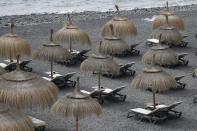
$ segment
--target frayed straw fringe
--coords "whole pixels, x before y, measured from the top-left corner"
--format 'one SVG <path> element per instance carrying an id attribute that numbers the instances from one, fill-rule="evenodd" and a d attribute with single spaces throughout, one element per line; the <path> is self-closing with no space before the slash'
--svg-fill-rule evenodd
<path id="1" fill-rule="evenodd" d="M 27 41 L 22 38 L 16 34 L 6 34 L 0 37 L 0 55 L 7 58 L 16 58 L 17 55 L 25 55 L 30 56 L 31 52 L 31 48 Z"/>
<path id="2" fill-rule="evenodd" d="M 137 30 L 135 26 L 130 22 L 127 20 L 123 21 L 113 20 L 113 19 L 111 20 L 104 25 L 102 29 L 101 34 L 103 37 L 106 36 L 110 36 L 111 34 L 110 24 L 112 24 L 114 29 L 114 35 L 123 39 L 128 38 L 126 37 L 136 36 L 137 34 Z"/>
<path id="3" fill-rule="evenodd" d="M 114 40 L 110 40 L 104 39 L 103 38 L 102 43 L 98 43 L 96 46 L 97 53 L 98 52 L 104 54 L 113 54 L 111 53 L 117 54 L 121 54 L 125 51 L 130 49 L 130 47 L 127 43 L 120 39 Z"/>
<path id="4" fill-rule="evenodd" d="M 176 45 L 179 45 L 181 41 L 183 38 L 180 32 L 175 28 L 171 30 L 163 29 L 164 28 L 168 27 L 165 25 L 157 29 L 152 32 L 150 38 L 158 39 L 160 38 L 160 34 L 162 34 L 161 39 L 161 41 L 165 41 L 163 42 Z"/>
<path id="5" fill-rule="evenodd" d="M 61 46 L 53 46 L 55 47 L 44 46 L 42 45 L 41 47 L 36 50 L 33 54 L 33 58 L 35 59 L 39 59 L 51 61 L 58 60 L 64 60 L 71 59 L 72 57 L 72 56 L 66 49 Z"/>
<path id="6" fill-rule="evenodd" d="M 4 109 L 2 111 L 0 106 L 0 120 L 1 118 L 0 127 L 0 131 L 34 131 L 33 123 L 32 122 L 26 115 L 15 109 L 9 108 L 5 105 L 3 104 L 0 105 L 1 107 L 2 105 Z M 8 109 L 5 109 L 6 108 Z"/>
<path id="7" fill-rule="evenodd" d="M 155 54 L 154 60 L 155 64 L 168 65 L 174 65 L 178 64 L 178 60 L 179 62 L 177 54 L 172 50 L 169 48 L 166 49 L 162 50 L 154 50 L 150 49 L 146 52 L 142 58 L 142 63 L 145 64 L 151 64 L 153 61 L 153 57 Z"/>
<path id="8" fill-rule="evenodd" d="M 15 76 L 19 78 L 17 79 L 18 78 L 11 80 L 6 80 L 6 79 L 10 79 L 7 77 L 5 80 L 4 75 L 7 76 L 5 75 L 10 73 L 3 74 L 0 79 L 0 102 L 8 104 L 9 106 L 19 108 L 28 107 L 32 108 L 34 106 L 42 107 L 43 109 L 51 105 L 56 101 L 58 94 L 58 89 L 53 83 L 43 79 L 40 77 L 36 75 L 32 77 L 28 78 L 30 77 L 26 76 L 28 80 L 18 80 L 22 74 L 14 71 L 15 72 L 10 72 L 13 77 L 14 74 L 18 74 Z M 32 72 L 30 75 L 33 74 Z"/>
<path id="9" fill-rule="evenodd" d="M 107 72 L 110 72 L 114 74 L 119 74 L 120 70 L 120 66 L 110 57 L 101 57 L 101 59 L 98 55 L 98 57 L 96 56 L 92 56 L 94 55 L 90 56 L 85 60 L 81 63 L 80 68 L 80 70 L 89 71 Z"/>
<path id="10" fill-rule="evenodd" d="M 174 26 L 176 29 L 180 30 L 184 30 L 184 22 L 183 21 L 179 16 L 175 15 L 169 15 L 168 17 L 168 21 L 170 25 Z M 160 15 L 156 17 L 154 21 L 152 26 L 153 30 L 157 29 L 158 28 L 166 23 L 166 17 L 164 15 Z"/>
<path id="11" fill-rule="evenodd" d="M 96 101 L 89 97 L 88 97 L 84 99 L 70 99 L 66 97 L 68 96 L 65 96 L 61 98 L 52 106 L 51 110 L 54 114 L 59 115 L 63 115 L 65 117 L 69 117 L 69 116 L 81 119 L 86 118 L 84 117 L 92 115 L 94 114 L 98 116 L 102 113 L 102 110 L 100 104 Z"/>
<path id="12" fill-rule="evenodd" d="M 145 73 L 147 72 L 142 72 L 132 80 L 131 86 L 134 88 L 137 88 L 144 89 L 148 88 L 151 83 L 152 85 L 153 90 L 158 90 L 160 92 L 168 90 L 170 88 L 176 88 L 177 86 L 176 80 L 171 76 L 167 73 L 163 71 L 159 71 L 161 72 L 153 73 L 149 73 L 151 72 Z"/>
<path id="13" fill-rule="evenodd" d="M 81 29 L 77 27 L 72 29 L 68 29 L 66 25 L 65 27 L 64 27 L 56 32 L 53 36 L 53 40 L 56 42 L 69 44 L 70 40 L 72 43 L 73 44 L 86 44 L 90 45 L 91 43 L 90 39 L 87 33 L 82 30 Z"/>

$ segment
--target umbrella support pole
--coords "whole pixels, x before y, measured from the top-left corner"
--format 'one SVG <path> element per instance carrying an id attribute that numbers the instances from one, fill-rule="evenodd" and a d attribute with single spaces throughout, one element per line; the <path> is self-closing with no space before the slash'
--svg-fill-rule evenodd
<path id="1" fill-rule="evenodd" d="M 156 93 L 154 89 L 153 91 L 153 104 L 154 110 L 156 108 L 156 104 L 155 95 Z"/>
<path id="2" fill-rule="evenodd" d="M 76 118 L 76 131 L 78 131 L 78 115 Z"/>
<path id="3" fill-rule="evenodd" d="M 98 90 L 100 90 L 100 80 L 101 72 L 99 70 L 98 75 Z"/>
<path id="4" fill-rule="evenodd" d="M 73 41 L 69 40 L 70 48 L 70 53 L 72 53 L 72 42 Z"/>
<path id="5" fill-rule="evenodd" d="M 20 68 L 19 61 L 20 55 L 17 55 L 16 57 L 17 61 L 16 66 L 16 70 L 19 70 Z"/>
<path id="6" fill-rule="evenodd" d="M 114 58 L 114 52 L 112 52 L 112 61 Z"/>
<path id="7" fill-rule="evenodd" d="M 51 79 L 53 79 L 53 61 L 51 61 Z"/>

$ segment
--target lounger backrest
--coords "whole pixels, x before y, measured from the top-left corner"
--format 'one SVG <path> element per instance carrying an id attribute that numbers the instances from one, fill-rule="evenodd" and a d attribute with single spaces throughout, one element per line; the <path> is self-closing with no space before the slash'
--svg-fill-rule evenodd
<path id="1" fill-rule="evenodd" d="M 102 92 L 102 90 L 95 90 L 88 95 L 92 96 L 95 96 Z"/>
<path id="2" fill-rule="evenodd" d="M 74 75 L 76 74 L 76 72 L 72 72 L 64 75 L 61 75 L 65 78 L 64 79 L 68 80 L 70 78 Z"/>
<path id="3" fill-rule="evenodd" d="M 178 59 L 180 59 L 188 55 L 188 53 L 181 53 L 183 54 L 178 54 Z"/>
<path id="4" fill-rule="evenodd" d="M 20 62 L 20 65 L 26 65 L 32 61 L 33 60 L 27 60 Z"/>
<path id="5" fill-rule="evenodd" d="M 180 102 L 176 102 L 168 106 L 167 106 L 169 110 L 174 108 L 184 102 L 182 101 L 178 101 Z"/>
<path id="6" fill-rule="evenodd" d="M 128 68 L 135 64 L 135 62 L 131 62 L 126 64 L 120 67 L 124 68 Z"/>
<path id="7" fill-rule="evenodd" d="M 120 91 L 125 88 L 126 88 L 126 85 L 119 87 L 111 91 L 110 93 L 116 93 Z"/>
<path id="8" fill-rule="evenodd" d="M 157 108 L 153 110 L 152 111 L 149 115 L 154 114 L 162 113 L 163 112 L 168 111 L 168 107 L 160 107 L 162 108 Z"/>
<path id="9" fill-rule="evenodd" d="M 184 77 L 186 76 L 184 75 L 179 75 L 181 76 L 177 76 L 176 75 L 175 80 L 178 81 Z"/>
<path id="10" fill-rule="evenodd" d="M 91 50 L 89 49 L 85 50 L 82 50 L 79 54 L 83 55 L 84 54 L 85 54 Z"/>

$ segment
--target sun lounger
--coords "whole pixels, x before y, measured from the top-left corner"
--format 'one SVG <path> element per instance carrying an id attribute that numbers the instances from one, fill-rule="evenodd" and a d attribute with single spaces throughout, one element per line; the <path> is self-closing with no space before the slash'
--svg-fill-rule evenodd
<path id="1" fill-rule="evenodd" d="M 13 62 L 9 63 L 9 60 L 3 60 L 7 63 L 0 63 L 0 67 L 1 65 L 6 71 L 10 72 L 15 70 L 16 68 L 16 60 L 13 60 Z M 26 60 L 22 61 L 19 61 L 19 65 L 21 70 L 29 72 L 33 71 L 32 70 L 32 68 L 27 66 L 27 64 L 28 64 L 33 60 Z"/>
<path id="2" fill-rule="evenodd" d="M 82 93 L 85 93 L 89 95 L 93 98 L 97 99 L 100 104 L 103 104 L 104 102 L 104 97 L 103 99 L 101 92 L 104 90 L 94 90 L 91 92 L 85 90 L 81 90 Z"/>
<path id="3" fill-rule="evenodd" d="M 195 69 L 192 75 L 192 77 L 196 77 L 197 75 L 197 69 Z"/>
<path id="4" fill-rule="evenodd" d="M 131 46 L 130 44 L 130 49 L 127 50 L 120 54 L 113 54 L 116 56 L 121 57 L 125 56 L 138 55 L 140 54 L 140 51 L 135 48 L 140 44 L 132 44 Z"/>
<path id="5" fill-rule="evenodd" d="M 35 129 L 35 131 L 44 131 L 46 126 L 46 122 L 43 121 L 35 118 L 31 116 L 28 117 L 31 119 Z"/>
<path id="6" fill-rule="evenodd" d="M 86 50 L 82 50 L 81 52 L 74 50 L 73 49 L 71 53 L 72 55 L 72 59 L 68 60 L 58 61 L 56 61 L 56 63 L 61 64 L 66 66 L 70 66 L 74 65 L 78 63 L 80 63 L 85 60 L 88 56 L 86 54 L 92 49 L 88 49 Z"/>
<path id="7" fill-rule="evenodd" d="M 184 59 L 184 57 L 188 55 L 188 53 L 183 53 L 178 55 L 178 61 L 179 59 L 178 65 L 182 65 L 187 66 L 189 62 L 189 61 Z"/>
<path id="8" fill-rule="evenodd" d="M 147 39 L 146 44 L 146 45 L 150 47 L 155 45 L 159 43 L 159 40 L 157 39 Z"/>
<path id="9" fill-rule="evenodd" d="M 53 76 L 54 77 L 51 81 L 50 75 L 47 77 L 41 77 L 43 78 L 54 83 L 57 87 L 61 88 L 68 87 L 75 87 L 76 83 L 76 81 L 72 80 L 71 81 L 71 77 L 75 75 L 76 73 L 77 72 L 74 72 L 70 73 L 63 75 L 55 73 Z"/>
<path id="10" fill-rule="evenodd" d="M 197 103 L 197 95 L 195 95 L 195 97 L 193 99 L 193 103 Z"/>
<path id="11" fill-rule="evenodd" d="M 117 78 L 117 77 L 126 76 L 134 76 L 135 74 L 135 70 L 131 69 L 132 66 L 135 65 L 135 62 L 131 62 L 123 65 L 120 65 L 120 73 L 118 75 L 110 73 L 111 72 L 103 72 L 102 75 L 106 77 Z"/>
<path id="12" fill-rule="evenodd" d="M 182 114 L 182 112 L 179 112 L 173 109 L 182 103 L 182 101 L 179 102 L 176 102 L 170 105 L 157 105 L 155 110 L 154 108 L 153 110 L 153 106 L 152 105 L 147 107 L 146 109 L 140 108 L 130 109 L 130 110 L 127 117 L 129 118 L 133 116 L 141 120 L 148 120 L 150 122 L 155 124 L 159 122 L 162 122 L 172 117 L 172 116 L 176 118 L 180 118 Z"/>
<path id="13" fill-rule="evenodd" d="M 181 76 L 176 76 L 175 79 L 177 83 L 177 88 L 180 89 L 184 89 L 186 85 L 185 83 L 181 82 L 181 79 L 185 77 L 184 75 L 179 75 Z"/>
<path id="14" fill-rule="evenodd" d="M 175 118 L 180 118 L 182 114 L 183 113 L 175 110 L 173 109 L 184 102 L 183 101 L 179 101 L 172 104 L 168 105 L 159 104 L 155 106 L 157 107 L 155 108 L 167 108 L 167 111 L 168 115 L 175 116 Z M 153 109 L 153 105 L 149 105 L 148 104 L 147 109 L 151 108 L 149 109 Z"/>
<path id="15" fill-rule="evenodd" d="M 104 99 L 112 100 L 116 100 L 114 99 L 119 98 L 120 101 L 123 102 L 125 101 L 127 96 L 122 94 L 120 94 L 120 91 L 124 89 L 125 88 L 127 87 L 125 86 L 120 86 L 122 87 L 118 87 L 114 89 L 106 88 L 101 87 L 102 93 L 101 91 L 101 95 L 102 95 Z M 98 87 L 97 86 L 93 86 L 95 87 L 91 87 L 94 88 L 96 91 Z"/>
<path id="16" fill-rule="evenodd" d="M 136 108 L 134 109 L 130 109 L 128 113 L 127 118 L 135 117 L 136 118 L 142 121 L 142 120 L 146 120 L 152 123 L 156 124 L 160 122 L 162 122 L 166 120 L 167 120 L 168 116 L 165 111 L 166 111 L 166 108 L 157 108 L 153 110 L 140 108 Z"/>

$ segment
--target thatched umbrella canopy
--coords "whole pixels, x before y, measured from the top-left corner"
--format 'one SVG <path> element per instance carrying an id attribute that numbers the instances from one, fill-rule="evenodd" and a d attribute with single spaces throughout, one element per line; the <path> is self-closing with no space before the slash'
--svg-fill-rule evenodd
<path id="1" fill-rule="evenodd" d="M 135 26 L 131 22 L 127 20 L 127 18 L 121 16 L 120 13 L 118 5 L 115 5 L 115 7 L 117 11 L 117 16 L 115 17 L 104 25 L 102 29 L 101 34 L 104 38 L 104 36 L 109 36 L 111 33 L 110 25 L 112 24 L 114 28 L 114 34 L 119 37 L 124 39 L 128 37 L 135 36 L 137 35 L 137 30 Z"/>
<path id="2" fill-rule="evenodd" d="M 120 54 L 127 50 L 129 50 L 130 46 L 124 41 L 118 37 L 115 36 L 114 32 L 114 28 L 112 24 L 110 24 L 111 33 L 112 34 L 108 36 L 104 36 L 104 38 L 101 42 L 100 40 L 100 43 L 96 45 L 96 48 L 97 52 L 104 54 L 112 54 L 112 58 L 113 56 L 113 54 Z"/>
<path id="3" fill-rule="evenodd" d="M 144 68 L 142 72 L 132 80 L 131 86 L 135 88 L 144 89 L 152 87 L 153 97 L 153 103 L 155 109 L 155 96 L 157 89 L 159 92 L 168 90 L 170 88 L 175 88 L 177 87 L 176 80 L 170 75 L 166 72 L 161 69 L 161 68 L 159 69 L 152 66 L 148 68 Z"/>
<path id="4" fill-rule="evenodd" d="M 70 17 L 70 14 L 67 14 L 68 19 L 67 23 L 65 23 L 64 27 L 57 31 L 53 36 L 55 42 L 66 43 L 66 44 L 70 44 L 70 52 L 72 52 L 72 44 L 86 44 L 90 45 L 91 43 L 90 39 L 88 35 L 88 34 L 78 27 L 73 25 Z"/>
<path id="5" fill-rule="evenodd" d="M 31 52 L 31 48 L 27 41 L 25 40 L 21 37 L 13 32 L 14 24 L 11 24 L 11 26 L 10 33 L 5 34 L 0 37 L 0 56 L 10 59 L 11 62 L 13 58 L 16 58 L 17 59 L 22 55 L 30 56 Z"/>
<path id="6" fill-rule="evenodd" d="M 72 56 L 66 49 L 59 45 L 54 43 L 52 38 L 53 30 L 54 29 L 51 29 L 51 33 L 50 42 L 44 44 L 33 53 L 33 57 L 34 59 L 38 59 L 47 60 L 51 62 L 51 79 L 53 79 L 53 64 L 54 60 L 62 60 L 71 59 L 72 57 Z"/>
<path id="7" fill-rule="evenodd" d="M 0 65 L 0 75 L 1 75 L 7 72 L 6 71 L 3 67 L 2 67 Z"/>
<path id="8" fill-rule="evenodd" d="M 8 107 L 8 106 L 4 104 L 0 104 L 0 131 L 34 131 L 34 128 L 32 122 L 28 117 L 29 116 L 27 116 L 16 109 Z"/>
<path id="9" fill-rule="evenodd" d="M 183 38 L 181 34 L 176 28 L 169 24 L 168 20 L 168 16 L 166 14 L 165 18 L 166 16 L 166 23 L 158 28 L 159 29 L 153 30 L 153 32 L 151 34 L 151 38 L 158 39 L 159 39 L 160 35 L 161 34 L 162 34 L 161 41 L 165 42 L 166 43 L 177 45 L 179 45 L 181 41 Z"/>
<path id="10" fill-rule="evenodd" d="M 44 108 L 54 103 L 58 95 L 58 89 L 53 83 L 48 81 L 33 73 L 29 72 L 24 72 L 17 68 L 16 70 L 2 75 L 0 77 L 0 102 L 8 104 L 10 106 L 18 108 L 37 106 Z"/>
<path id="11" fill-rule="evenodd" d="M 77 79 L 77 85 L 75 90 L 74 91 L 74 92 L 68 94 L 62 97 L 53 105 L 51 110 L 54 114 L 59 115 L 64 115 L 62 116 L 67 117 L 71 116 L 75 118 L 76 120 L 76 131 L 78 131 L 78 120 L 79 120 L 87 116 L 95 114 L 98 116 L 102 113 L 102 110 L 100 104 L 89 96 L 89 95 L 86 94 L 81 92 L 79 86 L 79 76 Z"/>
<path id="12" fill-rule="evenodd" d="M 98 88 L 100 91 L 100 78 L 101 72 L 110 72 L 114 74 L 119 74 L 120 70 L 120 66 L 110 57 L 100 56 L 102 55 L 98 55 L 92 54 L 94 55 L 89 56 L 87 59 L 82 62 L 80 66 L 80 70 L 89 71 L 94 71 L 98 72 Z"/>
<path id="13" fill-rule="evenodd" d="M 159 44 L 155 46 L 154 46 L 146 52 L 142 58 L 142 63 L 147 64 L 151 64 L 153 61 L 154 58 L 155 64 L 168 65 L 174 65 L 178 64 L 178 57 L 176 53 L 166 45 L 163 45 Z M 152 57 L 155 56 L 155 58 Z"/>
<path id="14" fill-rule="evenodd" d="M 167 5 L 166 7 L 166 11 L 162 12 L 159 16 L 157 16 L 153 23 L 153 24 L 152 28 L 155 29 L 156 29 L 165 24 L 166 22 L 165 14 L 166 15 L 169 17 L 169 24 L 173 26 L 177 29 L 180 30 L 184 30 L 184 22 L 181 17 L 180 17 L 176 15 L 170 11 L 169 12 L 168 4 L 168 0 L 166 4 Z"/>

